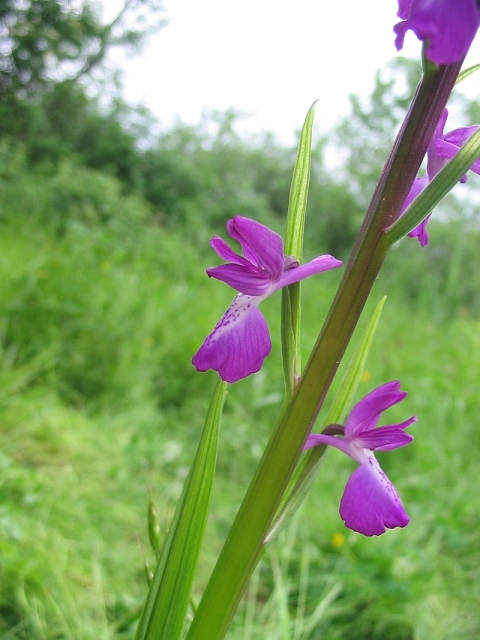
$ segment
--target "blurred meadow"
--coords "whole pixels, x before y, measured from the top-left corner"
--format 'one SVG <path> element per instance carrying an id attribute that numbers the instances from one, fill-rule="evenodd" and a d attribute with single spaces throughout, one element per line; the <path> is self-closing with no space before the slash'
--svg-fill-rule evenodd
<path id="1" fill-rule="evenodd" d="M 295 149 L 279 145 L 271 134 L 240 137 L 236 112 L 208 113 L 197 126 L 179 125 L 153 136 L 153 116 L 114 97 L 107 107 L 94 97 L 88 75 L 69 80 L 32 75 L 15 78 L 0 74 L 0 519 L 0 640 L 131 640 L 147 588 L 145 565 L 155 568 L 147 531 L 147 504 L 153 497 L 164 537 L 198 441 L 216 376 L 194 372 L 191 357 L 233 297 L 228 288 L 205 277 L 205 268 L 217 262 L 207 242 L 214 233 L 225 235 L 225 221 L 237 214 L 249 216 L 283 233 Z M 297 515 L 269 547 L 254 576 L 229 633 L 229 640 L 444 640 L 480 638 L 480 395 L 480 292 L 478 202 L 479 178 L 473 175 L 445 203 L 430 224 L 431 245 L 422 250 L 415 239 L 404 239 L 388 256 L 356 336 L 383 295 L 388 298 L 357 398 L 388 380 L 399 379 L 409 396 L 387 419 L 418 415 L 412 446 L 378 457 L 398 490 L 411 520 L 410 526 L 370 539 L 346 530 L 338 514 L 339 500 L 354 462 L 330 450 L 311 493 Z M 368 105 L 352 96 L 352 112 L 332 133 L 315 139 L 306 235 L 306 259 L 325 251 L 346 260 L 377 177 L 418 76 L 418 64 L 400 58 L 378 77 Z M 224 415 L 212 508 L 194 591 L 199 597 L 275 421 L 283 397 L 278 295 L 262 304 L 272 332 L 273 350 L 261 372 L 230 387 Z M 303 283 L 303 346 L 306 359 L 333 298 L 341 274 L 332 272 Z M 458 94 L 455 103 L 469 125 L 479 121 L 479 107 Z M 337 165 L 328 162 L 334 148 Z"/>

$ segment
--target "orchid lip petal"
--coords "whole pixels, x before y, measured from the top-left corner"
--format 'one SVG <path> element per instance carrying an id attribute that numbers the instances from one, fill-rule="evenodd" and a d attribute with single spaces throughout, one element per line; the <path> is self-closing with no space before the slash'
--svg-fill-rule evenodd
<path id="1" fill-rule="evenodd" d="M 207 337 L 191 361 L 198 371 L 216 370 L 224 381 L 232 383 L 258 371 L 271 350 L 271 343 L 268 329 L 265 319 L 256 306 L 253 296 L 238 294 L 213 330 Z"/>
<path id="2" fill-rule="evenodd" d="M 373 454 L 358 467 L 351 476 L 348 481 L 340 503 L 340 514 L 347 527 L 366 536 L 380 535 L 384 533 L 387 528 L 405 527 L 409 522 L 409 518 L 393 485 L 381 468 Z"/>
<path id="3" fill-rule="evenodd" d="M 410 232 L 408 234 L 409 237 L 417 237 L 421 246 L 424 247 L 428 244 L 429 240 L 429 236 L 427 228 L 427 225 L 432 214 L 429 214 L 421 223 Z"/>

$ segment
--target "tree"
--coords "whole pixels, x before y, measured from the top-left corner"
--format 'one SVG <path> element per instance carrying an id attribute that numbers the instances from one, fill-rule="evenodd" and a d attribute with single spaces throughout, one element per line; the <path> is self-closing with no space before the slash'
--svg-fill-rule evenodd
<path id="1" fill-rule="evenodd" d="M 394 140 L 394 136 L 406 113 L 421 74 L 421 69 L 416 61 L 401 57 L 395 59 L 384 69 L 376 72 L 374 90 L 368 100 L 364 101 L 357 95 L 350 95 L 351 113 L 341 121 L 332 139 L 334 150 L 341 160 L 342 171 L 338 177 L 348 184 L 350 192 L 354 193 L 360 206 L 366 208 Z"/>
<path id="2" fill-rule="evenodd" d="M 139 46 L 145 36 L 163 25 L 161 0 L 127 0 L 115 18 L 109 24 L 102 24 L 95 6 L 86 0 L 0 0 L 0 99 L 4 99 L 5 93 L 20 99 L 37 94 L 54 83 L 67 78 L 76 79 L 89 72 L 103 60 L 108 49 L 114 46 Z"/>

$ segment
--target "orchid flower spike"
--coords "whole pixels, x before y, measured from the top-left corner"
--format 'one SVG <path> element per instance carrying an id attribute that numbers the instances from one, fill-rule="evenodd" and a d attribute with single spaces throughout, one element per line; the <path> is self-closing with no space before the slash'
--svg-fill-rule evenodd
<path id="1" fill-rule="evenodd" d="M 216 370 L 224 381 L 235 382 L 259 370 L 271 350 L 271 340 L 266 322 L 257 305 L 277 290 L 313 275 L 341 266 L 342 262 L 329 255 L 323 255 L 301 266 L 293 257 L 284 256 L 283 242 L 280 236 L 263 225 L 251 219 L 237 216 L 227 222 L 227 231 L 231 237 L 239 242 L 243 250 L 244 257 L 234 252 L 224 240 L 217 236 L 213 237 L 210 243 L 214 250 L 227 264 L 207 269 L 207 276 L 217 278 L 240 292 L 191 360 L 197 371 Z"/>
<path id="2" fill-rule="evenodd" d="M 354 406 L 346 421 L 345 427 L 334 425 L 326 429 L 326 433 L 309 435 L 304 448 L 308 449 L 321 444 L 330 445 L 341 450 L 360 464 L 348 480 L 340 504 L 340 515 L 348 528 L 368 536 L 384 534 L 386 528 L 405 527 L 409 522 L 409 518 L 405 511 L 395 488 L 380 467 L 372 451 L 387 451 L 408 445 L 414 438 L 404 430 L 418 420 L 415 416 L 401 423 L 375 428 L 383 411 L 402 401 L 408 395 L 400 390 L 400 382 L 392 381 L 379 387 L 367 395 Z M 327 433 L 344 433 L 343 439 Z"/>
<path id="3" fill-rule="evenodd" d="M 410 203 L 413 201 L 450 159 L 454 157 L 458 151 L 478 129 L 480 125 L 475 125 L 468 127 L 462 127 L 445 134 L 444 129 L 448 115 L 448 110 L 444 109 L 443 113 L 438 123 L 427 150 L 427 175 L 422 177 L 417 177 L 412 186 L 403 206 L 401 214 L 403 213 Z M 427 230 L 427 225 L 431 215 L 429 215 L 414 229 L 408 235 L 411 237 L 417 237 L 422 247 L 428 244 L 429 238 Z M 480 160 L 476 160 L 470 168 L 475 174 L 480 174 Z M 461 178 L 460 182 L 464 183 L 467 179 L 466 174 Z"/>
<path id="4" fill-rule="evenodd" d="M 444 65 L 450 64 L 460 61 L 467 53 L 479 27 L 480 21 L 480 8 L 477 0 L 399 0 L 399 9 L 397 15 L 403 21 L 395 25 L 394 30 L 397 36 L 395 42 L 397 50 L 402 49 L 406 32 L 412 30 L 420 41 L 427 41 L 426 56 L 433 63 Z"/>

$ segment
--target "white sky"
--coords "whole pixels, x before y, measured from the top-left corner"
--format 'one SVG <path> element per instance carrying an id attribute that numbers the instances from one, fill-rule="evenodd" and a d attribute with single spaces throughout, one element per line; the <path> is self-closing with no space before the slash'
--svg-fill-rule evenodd
<path id="1" fill-rule="evenodd" d="M 125 97 L 130 102 L 144 104 L 158 117 L 162 125 L 169 126 L 177 116 L 187 123 L 198 123 L 203 108 L 213 107 L 222 111 L 232 106 L 251 115 L 244 126 L 250 131 L 271 130 L 286 143 L 293 142 L 292 133 L 301 126 L 310 105 L 317 99 L 316 120 L 321 130 L 329 129 L 340 116 L 348 113 L 348 96 L 351 92 L 367 96 L 372 91 L 374 72 L 396 55 L 393 30 L 398 4 L 396 0 L 298 0 L 288 2 L 284 0 L 164 0 L 165 14 L 170 23 L 150 39 L 140 56 L 120 60 L 124 71 Z M 403 54 L 417 58 L 420 53 L 420 42 L 409 32 Z M 480 62 L 480 34 L 466 61 L 466 66 Z M 469 95 L 477 97 L 478 74 L 463 84 Z M 121 0 L 102 0 L 107 15 L 112 15 Z"/>

